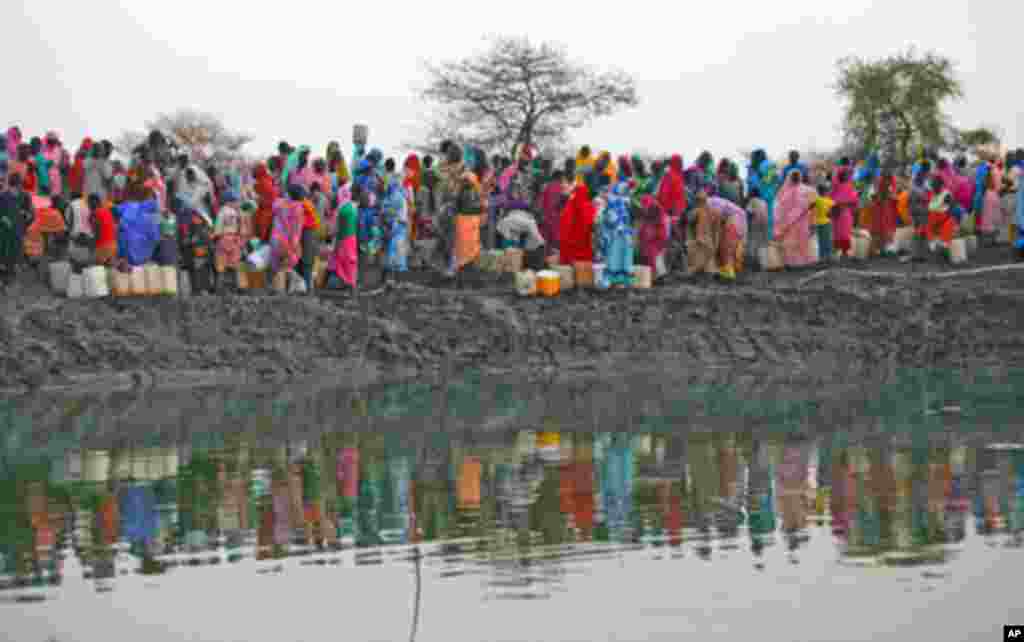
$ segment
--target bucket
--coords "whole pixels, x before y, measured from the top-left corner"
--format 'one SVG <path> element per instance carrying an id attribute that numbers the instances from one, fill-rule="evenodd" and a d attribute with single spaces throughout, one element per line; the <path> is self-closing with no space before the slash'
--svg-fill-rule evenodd
<path id="1" fill-rule="evenodd" d="M 537 290 L 540 295 L 548 297 L 553 297 L 558 295 L 560 290 L 560 273 L 552 270 L 546 270 L 537 273 Z"/>
<path id="2" fill-rule="evenodd" d="M 973 236 L 966 237 L 966 246 L 967 255 L 969 256 L 977 253 L 978 249 L 978 240 L 977 236 Z"/>
<path id="3" fill-rule="evenodd" d="M 356 124 L 353 128 L 353 142 L 358 145 L 366 145 L 368 141 L 369 130 L 367 125 L 363 124 Z"/>
<path id="4" fill-rule="evenodd" d="M 816 235 L 809 237 L 808 246 L 808 254 L 812 261 L 817 262 L 821 260 L 820 248 L 818 239 Z"/>
<path id="5" fill-rule="evenodd" d="M 911 225 L 897 228 L 894 238 L 898 250 L 902 252 L 909 252 L 913 250 L 914 229 Z"/>
<path id="6" fill-rule="evenodd" d="M 49 268 L 49 272 L 51 289 L 56 293 L 62 295 L 66 294 L 68 285 L 68 278 L 71 272 L 71 267 L 69 262 L 62 261 L 50 263 Z"/>
<path id="7" fill-rule="evenodd" d="M 538 284 L 537 273 L 528 270 L 521 272 L 515 274 L 515 288 L 517 293 L 521 296 L 533 296 L 537 294 Z"/>
<path id="8" fill-rule="evenodd" d="M 870 253 L 871 240 L 870 235 L 855 235 L 853 238 L 853 249 L 854 257 L 859 260 L 867 260 Z"/>
<path id="9" fill-rule="evenodd" d="M 144 277 L 144 296 L 157 296 L 161 293 L 162 287 L 162 279 L 160 266 L 154 263 L 148 263 L 143 267 Z"/>
<path id="10" fill-rule="evenodd" d="M 967 243 L 965 239 L 961 238 L 957 238 L 952 241 L 950 252 L 950 257 L 951 261 L 954 265 L 966 263 L 967 259 Z"/>
<path id="11" fill-rule="evenodd" d="M 638 265 L 634 267 L 634 289 L 650 290 L 653 285 L 653 273 L 650 266 L 642 265 Z"/>
<path id="12" fill-rule="evenodd" d="M 84 284 L 84 276 L 81 274 L 72 274 L 74 273 L 68 275 L 68 280 L 66 294 L 69 299 L 74 299 L 81 298 L 85 295 Z"/>
<path id="13" fill-rule="evenodd" d="M 283 269 L 274 274 L 272 281 L 272 289 L 276 292 L 283 293 L 287 291 L 288 279 L 287 277 L 288 271 Z"/>
<path id="14" fill-rule="evenodd" d="M 113 296 L 118 297 L 125 297 L 131 295 L 131 274 L 128 272 L 123 272 L 117 269 L 111 269 L 111 288 Z"/>
<path id="15" fill-rule="evenodd" d="M 109 290 L 107 270 L 101 266 L 94 266 L 84 270 L 82 275 L 84 283 L 84 295 L 88 298 L 100 298 L 109 296 L 110 292 Z"/>
<path id="16" fill-rule="evenodd" d="M 587 262 L 576 262 L 574 265 L 574 277 L 576 285 L 581 288 L 592 289 L 596 286 L 595 267 L 593 263 Z"/>
<path id="17" fill-rule="evenodd" d="M 178 292 L 178 271 L 176 267 L 172 266 L 162 266 L 160 269 L 161 284 L 160 289 L 160 294 L 166 296 L 176 296 Z"/>
<path id="18" fill-rule="evenodd" d="M 499 271 L 505 273 L 518 273 L 524 270 L 525 254 L 524 250 L 516 248 L 510 248 L 505 250 L 504 254 L 500 261 L 500 266 Z"/>
<path id="19" fill-rule="evenodd" d="M 784 267 L 784 263 L 781 248 L 777 243 L 769 243 L 767 246 L 759 249 L 759 262 L 763 271 L 781 271 Z"/>
<path id="20" fill-rule="evenodd" d="M 606 274 L 606 264 L 592 264 L 594 287 L 601 290 L 607 290 L 610 286 Z"/>
<path id="21" fill-rule="evenodd" d="M 481 271 L 494 273 L 499 271 L 499 265 L 503 257 L 503 252 L 499 250 L 488 250 L 481 253 L 479 261 L 479 267 Z"/>
<path id="22" fill-rule="evenodd" d="M 130 268 L 129 279 L 129 296 L 145 296 L 147 286 L 145 272 L 143 266 L 134 266 Z"/>
<path id="23" fill-rule="evenodd" d="M 559 277 L 559 291 L 564 291 L 573 289 L 575 286 L 575 270 L 573 266 L 567 265 L 558 265 L 552 270 L 558 273 Z"/>

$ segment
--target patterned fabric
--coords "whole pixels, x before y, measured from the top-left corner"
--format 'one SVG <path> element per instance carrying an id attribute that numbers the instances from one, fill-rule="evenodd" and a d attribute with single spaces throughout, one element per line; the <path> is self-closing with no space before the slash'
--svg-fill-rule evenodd
<path id="1" fill-rule="evenodd" d="M 604 276 L 608 285 L 628 285 L 632 283 L 633 273 L 633 227 L 629 204 L 630 195 L 627 182 L 619 182 L 612 189 L 607 198 L 607 203 L 600 213 L 597 222 L 599 245 L 599 254 L 605 264 Z"/>
<path id="2" fill-rule="evenodd" d="M 808 254 L 811 217 L 810 209 L 815 198 L 813 190 L 799 183 L 795 184 L 787 180 L 777 199 L 777 216 L 773 238 L 782 242 L 786 266 L 805 266 L 813 261 Z"/>
<path id="3" fill-rule="evenodd" d="M 389 271 L 396 272 L 406 272 L 408 268 L 408 211 L 405 191 L 397 180 L 389 183 L 387 194 L 381 203 L 382 223 L 387 231 L 386 238 L 384 268 Z"/>
<path id="4" fill-rule="evenodd" d="M 358 271 L 358 261 L 357 226 L 358 213 L 355 205 L 350 200 L 339 209 L 337 231 L 334 249 L 328 260 L 328 270 L 350 286 L 355 287 L 357 283 Z"/>
<path id="5" fill-rule="evenodd" d="M 299 262 L 301 258 L 301 238 L 303 218 L 303 209 L 301 203 L 280 198 L 274 205 L 274 218 L 271 236 L 271 263 L 273 272 L 278 272 L 282 270 L 293 269 Z"/>

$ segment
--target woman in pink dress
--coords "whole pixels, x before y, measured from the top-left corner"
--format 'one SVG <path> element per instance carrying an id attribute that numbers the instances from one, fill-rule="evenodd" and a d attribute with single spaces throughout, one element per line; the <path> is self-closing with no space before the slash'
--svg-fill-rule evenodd
<path id="1" fill-rule="evenodd" d="M 848 169 L 843 168 L 839 170 L 837 181 L 830 196 L 839 212 L 834 221 L 833 234 L 833 249 L 845 256 L 850 254 L 852 247 L 852 235 L 855 209 L 859 202 L 859 197 Z"/>
<path id="2" fill-rule="evenodd" d="M 994 172 L 990 172 L 986 179 L 986 190 L 983 200 L 983 207 L 978 222 L 978 230 L 988 245 L 994 245 L 1003 223 L 1002 203 L 999 196 L 998 183 Z"/>
<path id="3" fill-rule="evenodd" d="M 777 198 L 775 210 L 776 214 L 773 239 L 782 243 L 785 263 L 787 267 L 803 267 L 814 263 L 816 259 L 811 257 L 809 251 L 809 241 L 811 218 L 811 208 L 816 197 L 814 190 L 802 183 L 802 176 L 798 169 L 790 172 Z"/>

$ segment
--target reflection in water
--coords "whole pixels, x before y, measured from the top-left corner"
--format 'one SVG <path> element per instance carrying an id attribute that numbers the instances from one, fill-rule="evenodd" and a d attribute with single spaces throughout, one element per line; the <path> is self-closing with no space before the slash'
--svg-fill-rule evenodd
<path id="1" fill-rule="evenodd" d="M 399 436 L 368 432 L 336 432 L 308 441 L 271 444 L 256 434 L 239 433 L 167 447 L 68 451 L 43 463 L 21 463 L 8 451 L 0 481 L 0 583 L 19 599 L 38 599 L 71 583 L 90 582 L 98 592 L 133 586 L 134 576 L 193 575 L 201 582 L 204 567 L 240 568 L 256 574 L 277 574 L 297 565 L 325 567 L 410 563 L 426 582 L 466 576 L 478 576 L 486 599 L 545 598 L 560 590 L 568 573 L 599 573 L 598 559 L 628 561 L 638 555 L 699 565 L 734 556 L 749 558 L 752 568 L 767 573 L 781 559 L 800 564 L 801 550 L 814 540 L 828 541 L 843 564 L 888 566 L 941 565 L 973 544 L 1020 547 L 1024 538 L 1024 449 L 986 447 L 950 436 L 912 444 L 881 436 L 849 444 L 841 433 L 814 438 L 714 432 L 676 434 L 574 433 L 549 431 L 462 436 L 437 432 L 411 446 Z"/>

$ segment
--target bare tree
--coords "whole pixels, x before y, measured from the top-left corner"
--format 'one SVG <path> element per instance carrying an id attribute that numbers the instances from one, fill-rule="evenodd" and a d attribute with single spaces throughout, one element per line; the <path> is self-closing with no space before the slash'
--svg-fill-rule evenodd
<path id="1" fill-rule="evenodd" d="M 172 113 L 164 113 L 145 123 L 146 133 L 128 131 L 119 136 L 117 146 L 120 151 L 129 154 L 141 144 L 145 143 L 149 136 L 149 132 L 158 131 L 183 153 L 188 154 L 192 161 L 212 161 L 233 160 L 243 158 L 242 149 L 253 139 L 250 135 L 230 130 L 219 117 L 213 114 L 191 109 L 180 109 Z"/>
<path id="2" fill-rule="evenodd" d="M 490 152 L 501 150 L 509 154 L 514 146 L 521 143 L 540 147 L 565 145 L 570 131 L 584 126 L 596 118 L 608 116 L 625 107 L 635 107 L 638 103 L 634 80 L 621 71 L 599 73 L 570 61 L 564 49 L 548 43 L 535 45 L 528 38 L 500 37 L 492 40 L 490 49 L 479 55 L 462 60 L 426 65 L 429 83 L 421 92 L 421 98 L 437 108 L 428 126 L 425 147 L 435 150 L 440 136 L 452 137 Z"/>

